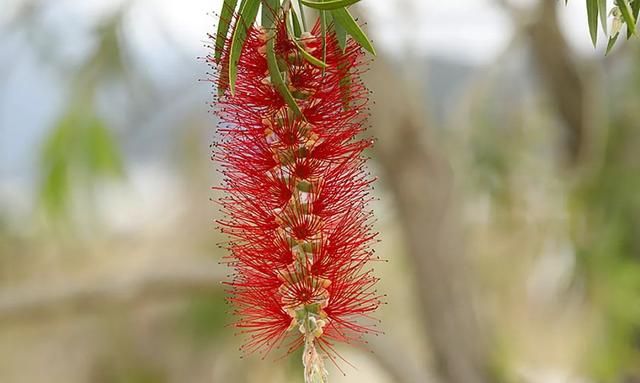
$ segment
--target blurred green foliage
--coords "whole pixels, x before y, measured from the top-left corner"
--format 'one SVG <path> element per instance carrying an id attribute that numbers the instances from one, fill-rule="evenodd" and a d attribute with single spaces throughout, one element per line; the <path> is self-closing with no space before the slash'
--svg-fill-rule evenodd
<path id="1" fill-rule="evenodd" d="M 637 155 L 637 148 L 640 143 L 640 127 L 632 116 L 624 115 L 625 111 L 618 110 L 609 129 L 606 147 L 599 169 L 586 178 L 575 194 L 573 204 L 574 232 L 580 271 L 586 279 L 590 296 L 600 308 L 599 326 L 601 331 L 590 351 L 590 364 L 596 377 L 608 381 L 616 381 L 626 374 L 640 374 L 640 276 L 640 159 Z"/>
<path id="2" fill-rule="evenodd" d="M 99 383 L 160 383 L 167 382 L 163 374 L 152 370 L 137 366 L 127 368 L 115 369 L 104 372 L 106 374 L 99 378 Z"/>
<path id="3" fill-rule="evenodd" d="M 508 180 L 509 174 L 514 164 L 514 145 L 503 145 L 505 134 L 512 134 L 507 129 L 488 115 L 487 110 L 475 119 L 477 126 L 471 132 L 470 146 L 471 160 L 473 171 L 470 176 L 475 187 L 488 194 L 499 206 L 508 207 L 510 198 Z"/>
<path id="4" fill-rule="evenodd" d="M 91 381 L 97 383 L 163 383 L 167 381 L 164 373 L 159 368 L 152 366 L 148 362 L 137 356 L 129 355 L 126 351 L 124 355 L 120 355 L 104 359 L 95 367 L 92 374 Z"/>
<path id="5" fill-rule="evenodd" d="M 90 108 L 81 108 L 73 105 L 70 110 L 63 116 L 45 139 L 41 154 L 40 163 L 41 179 L 40 200 L 44 209 L 50 214 L 58 216 L 64 213 L 69 207 L 73 187 L 77 185 L 89 187 L 99 178 L 123 175 L 123 166 L 120 152 L 114 136 L 100 117 Z"/>
<path id="6" fill-rule="evenodd" d="M 98 114 L 93 103 L 96 91 L 101 83 L 109 80 L 114 76 L 126 76 L 125 65 L 119 33 L 122 22 L 121 10 L 106 19 L 96 30 L 98 41 L 96 48 L 83 65 L 73 74 L 72 93 L 65 112 L 45 138 L 40 155 L 40 203 L 45 212 L 51 217 L 59 219 L 65 216 L 71 207 L 70 203 L 75 196 L 74 192 L 92 193 L 97 181 L 106 177 L 115 177 L 122 176 L 124 172 L 122 156 L 116 138 L 106 123 Z"/>
<path id="7" fill-rule="evenodd" d="M 201 297 L 194 297 L 189 304 L 182 322 L 187 333 L 192 336 L 196 342 L 203 345 L 215 340 L 223 338 L 227 335 L 232 334 L 227 325 L 231 323 L 232 319 L 227 311 L 228 307 L 225 301 L 225 296 L 222 290 L 220 292 Z"/>

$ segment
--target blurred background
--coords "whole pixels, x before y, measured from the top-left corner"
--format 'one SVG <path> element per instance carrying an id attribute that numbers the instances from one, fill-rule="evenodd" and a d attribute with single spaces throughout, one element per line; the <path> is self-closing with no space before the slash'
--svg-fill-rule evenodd
<path id="1" fill-rule="evenodd" d="M 375 265 L 388 303 L 378 312 L 386 335 L 370 338 L 368 347 L 340 347 L 346 362 L 331 368 L 331 382 L 407 383 L 572 382 L 640 382 L 640 81 L 640 41 L 621 42 L 605 57 L 606 40 L 591 46 L 584 1 L 516 0 L 367 0 L 355 7 L 380 52 L 366 78 L 374 92 L 370 133 L 378 138 L 370 166 L 378 178 L 375 208 L 381 241 L 375 250 L 390 262 Z M 207 33 L 213 33 L 219 0 L 2 0 L 0 16 L 0 383 L 44 383 L 299 382 L 302 378 L 300 354 L 241 357 L 220 283 L 230 271 L 219 265 L 221 236 L 212 221 L 219 216 L 210 186 L 219 182 L 215 164 L 208 160 L 216 123 L 208 105 L 212 90 L 201 57 L 209 54 Z"/>

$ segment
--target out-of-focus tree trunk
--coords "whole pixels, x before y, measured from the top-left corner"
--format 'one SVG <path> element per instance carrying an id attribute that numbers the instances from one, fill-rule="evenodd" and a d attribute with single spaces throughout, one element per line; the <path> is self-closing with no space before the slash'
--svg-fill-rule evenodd
<path id="1" fill-rule="evenodd" d="M 530 47 L 542 79 L 542 83 L 552 101 L 557 107 L 557 111 L 565 126 L 565 157 L 569 165 L 575 165 L 579 162 L 585 148 L 587 136 L 589 116 L 587 85 L 577 63 L 572 55 L 571 50 L 560 29 L 557 14 L 558 0 L 541 0 L 539 14 L 537 18 L 529 25 L 528 32 L 530 39 Z"/>
<path id="2" fill-rule="evenodd" d="M 374 62 L 366 82 L 374 92 L 376 104 L 372 111 L 373 134 L 379 139 L 375 147 L 377 157 L 383 172 L 383 184 L 393 193 L 414 273 L 421 308 L 419 312 L 436 363 L 435 368 L 438 378 L 444 383 L 486 383 L 496 381 L 491 375 L 490 352 L 483 338 L 484 333 L 473 308 L 472 295 L 473 289 L 464 252 L 463 240 L 458 220 L 452 173 L 449 164 L 434 142 L 430 142 L 426 137 L 429 126 L 421 98 L 401 83 L 402 79 L 380 56 Z"/>

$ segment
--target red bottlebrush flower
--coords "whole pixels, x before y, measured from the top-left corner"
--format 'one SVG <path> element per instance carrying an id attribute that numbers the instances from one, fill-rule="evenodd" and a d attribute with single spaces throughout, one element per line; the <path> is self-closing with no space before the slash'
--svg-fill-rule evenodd
<path id="1" fill-rule="evenodd" d="M 362 153 L 373 141 L 356 138 L 364 129 L 368 91 L 359 79 L 363 69 L 363 55 L 357 43 L 348 42 L 343 52 L 333 33 L 328 33 L 324 47 L 318 26 L 295 40 L 289 36 L 283 22 L 278 22 L 274 31 L 268 32 L 260 27 L 250 27 L 239 59 L 234 95 L 227 91 L 216 100 L 216 113 L 221 120 L 214 158 L 222 168 L 224 197 L 219 200 L 226 218 L 219 222 L 222 231 L 230 236 L 228 264 L 236 271 L 230 286 L 230 301 L 238 318 L 235 326 L 248 336 L 244 352 L 267 351 L 285 344 L 288 352 L 304 345 L 305 376 L 310 380 L 327 378 L 317 347 L 333 360 L 335 342 L 360 342 L 363 333 L 375 332 L 368 315 L 378 308 L 380 299 L 373 287 L 377 281 L 367 263 L 375 258 L 370 247 L 376 236 L 372 231 L 372 214 L 368 207 L 372 179 L 365 169 L 365 158 Z M 286 84 L 302 113 L 294 112 L 271 82 L 266 55 L 266 44 L 269 38 L 275 39 L 274 48 Z M 326 68 L 316 66 L 305 59 L 301 49 L 326 63 Z"/>

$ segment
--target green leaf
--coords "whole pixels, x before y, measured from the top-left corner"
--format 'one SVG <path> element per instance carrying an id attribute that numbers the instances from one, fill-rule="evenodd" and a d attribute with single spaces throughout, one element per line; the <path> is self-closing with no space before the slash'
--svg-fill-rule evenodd
<path id="1" fill-rule="evenodd" d="M 41 178 L 41 182 L 39 194 L 40 202 L 45 210 L 52 215 L 60 215 L 65 210 L 70 194 L 70 182 L 69 169 L 76 151 L 77 147 L 74 137 L 76 133 L 75 127 L 77 122 L 74 115 L 67 115 L 60 120 L 57 126 L 54 127 L 50 134 L 45 140 L 40 156 Z"/>
<path id="2" fill-rule="evenodd" d="M 235 83 L 237 75 L 237 67 L 239 58 L 245 41 L 247 37 L 248 30 L 253 24 L 256 19 L 260 3 L 260 0 L 243 0 L 240 6 L 240 10 L 239 19 L 235 27 L 231 42 L 231 48 L 228 65 L 229 81 L 229 88 L 232 95 L 235 93 Z"/>
<path id="3" fill-rule="evenodd" d="M 120 152 L 115 139 L 111 132 L 106 126 L 102 120 L 96 117 L 92 117 L 87 123 L 88 124 L 85 128 L 85 150 L 86 164 L 90 173 L 97 175 L 121 175 L 123 172 L 123 166 Z"/>
<path id="4" fill-rule="evenodd" d="M 273 26 L 278 10 L 280 6 L 280 0 L 262 0 L 261 13 L 261 25 L 265 27 L 269 27 Z"/>
<path id="5" fill-rule="evenodd" d="M 333 22 L 333 17 L 331 13 L 326 11 L 322 11 L 325 15 L 325 27 L 327 31 L 330 31 L 333 27 L 334 23 Z"/>
<path id="6" fill-rule="evenodd" d="M 324 1 L 300 0 L 300 3 L 312 8 L 320 10 L 334 10 L 347 7 L 356 3 L 361 0 L 334 0 Z"/>
<path id="7" fill-rule="evenodd" d="M 344 28 L 338 23 L 336 23 L 338 22 L 334 23 L 334 28 L 336 35 L 337 40 L 339 47 L 342 49 L 343 53 L 346 47 L 346 32 Z"/>
<path id="8" fill-rule="evenodd" d="M 51 164 L 44 175 L 40 193 L 40 200 L 45 210 L 52 215 L 61 215 L 67 206 L 70 186 L 69 175 L 69 168 L 66 161 L 58 161 Z"/>
<path id="9" fill-rule="evenodd" d="M 326 11 L 320 10 L 320 24 L 321 28 L 322 46 L 322 61 L 326 63 L 327 45 L 327 38 L 328 30 L 331 20 L 331 14 Z M 323 73 L 324 75 L 324 70 Z"/>
<path id="10" fill-rule="evenodd" d="M 588 24 L 592 42 L 595 47 L 597 42 L 598 26 L 598 21 L 599 3 L 598 5 L 599 0 L 586 0 L 587 12 Z"/>
<path id="11" fill-rule="evenodd" d="M 294 114 L 304 117 L 294 98 L 285 83 L 279 68 L 274 46 L 275 42 L 275 38 L 271 37 L 268 41 L 266 47 L 266 52 L 268 67 L 271 78 L 273 84 L 282 96 L 291 109 L 293 110 Z"/>
<path id="12" fill-rule="evenodd" d="M 313 65 L 317 66 L 321 68 L 326 68 L 326 64 L 321 60 L 317 58 L 308 52 L 300 45 L 298 41 L 294 38 L 292 40 L 300 52 L 304 59 L 305 59 Z M 296 32 L 296 28 L 297 18 L 292 8 L 292 15 L 294 22 L 293 21 L 294 35 Z M 298 23 L 298 30 L 300 33 L 295 37 L 300 37 L 301 31 Z"/>
<path id="13" fill-rule="evenodd" d="M 73 153 L 77 146 L 73 141 L 75 134 L 76 136 L 75 129 L 79 122 L 75 113 L 69 112 L 61 118 L 45 140 L 42 148 L 41 161 L 41 166 L 45 167 L 61 158 L 66 158 L 72 153 Z"/>
<path id="14" fill-rule="evenodd" d="M 305 50 L 297 41 L 293 40 L 296 46 L 304 58 L 310 63 L 315 66 L 322 68 L 326 68 L 326 63 L 319 59 L 314 56 Z"/>
<path id="15" fill-rule="evenodd" d="M 615 44 L 616 41 L 619 35 L 619 33 L 616 33 L 614 36 L 610 37 L 608 43 L 605 55 L 607 55 L 611 50 Z"/>
<path id="16" fill-rule="evenodd" d="M 631 6 L 633 13 L 634 18 L 636 21 L 637 24 L 638 17 L 640 13 L 640 0 L 634 0 L 631 5 Z"/>
<path id="17" fill-rule="evenodd" d="M 103 121 L 87 106 L 74 106 L 64 115 L 46 138 L 40 156 L 41 175 L 40 200 L 43 208 L 51 215 L 61 217 L 67 208 L 72 196 L 72 188 L 79 182 L 78 186 L 87 187 L 98 178 L 105 176 L 120 176 L 124 172 L 120 150 L 114 137 Z"/>
<path id="18" fill-rule="evenodd" d="M 622 14 L 624 20 L 627 26 L 627 31 L 628 33 L 627 38 L 628 38 L 635 33 L 636 25 L 635 19 L 633 15 L 633 11 L 630 6 L 627 0 L 616 0 L 616 4 L 617 4 Z"/>
<path id="19" fill-rule="evenodd" d="M 302 33 L 302 28 L 300 22 L 294 9 L 292 7 L 291 12 L 292 23 L 294 35 L 296 37 L 300 37 Z"/>
<path id="20" fill-rule="evenodd" d="M 223 52 L 226 39 L 233 13 L 235 10 L 238 0 L 224 0 L 221 11 L 217 30 L 214 51 L 214 57 L 216 64 L 220 61 Z"/>
<path id="21" fill-rule="evenodd" d="M 302 26 L 302 30 L 305 31 L 307 30 L 307 26 L 305 13 L 302 5 L 298 0 L 298 5 L 300 13 L 300 19 Z"/>
<path id="22" fill-rule="evenodd" d="M 598 0 L 598 4 L 600 20 L 601 25 L 604 32 L 605 36 L 608 34 L 607 17 L 607 0 Z"/>
<path id="23" fill-rule="evenodd" d="M 350 35 L 366 50 L 375 56 L 376 54 L 375 50 L 373 46 L 366 35 L 362 30 L 351 14 L 347 10 L 343 8 L 343 9 L 334 10 L 330 11 L 336 23 L 340 25 Z"/>

